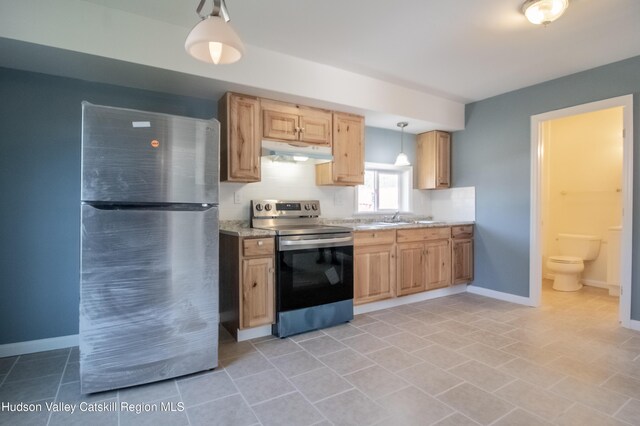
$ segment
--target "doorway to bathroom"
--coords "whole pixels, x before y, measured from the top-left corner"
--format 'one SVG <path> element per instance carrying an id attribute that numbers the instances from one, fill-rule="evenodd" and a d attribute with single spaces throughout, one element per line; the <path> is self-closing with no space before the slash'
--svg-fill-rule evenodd
<path id="1" fill-rule="evenodd" d="M 630 312 L 631 273 L 633 153 L 632 118 L 632 94 L 532 116 L 531 244 L 530 249 L 530 297 L 532 306 L 540 306 L 541 301 L 560 306 L 566 301 L 577 300 L 566 293 L 552 290 L 553 278 L 560 276 L 556 283 L 556 288 L 578 290 L 581 284 L 587 285 L 573 294 L 581 298 L 620 293 L 618 313 L 611 313 L 626 327 L 631 327 Z M 615 258 L 616 237 L 619 241 L 619 260 Z M 576 259 L 580 256 L 586 258 L 581 262 Z M 565 259 L 559 255 L 572 256 Z"/>

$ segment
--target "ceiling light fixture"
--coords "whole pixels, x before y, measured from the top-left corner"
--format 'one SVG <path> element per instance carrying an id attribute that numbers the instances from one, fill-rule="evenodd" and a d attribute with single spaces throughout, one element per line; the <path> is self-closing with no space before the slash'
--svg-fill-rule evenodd
<path id="1" fill-rule="evenodd" d="M 399 122 L 398 121 L 397 126 L 401 128 L 401 151 L 398 155 L 394 164 L 396 166 L 408 166 L 411 164 L 410 163 L 407 156 L 404 152 L 403 137 L 404 132 L 404 128 L 408 125 L 408 122 Z"/>
<path id="2" fill-rule="evenodd" d="M 554 21 L 560 17 L 568 7 L 569 0 L 526 0 L 522 7 L 522 11 L 530 22 L 537 25 L 541 24 L 546 25 Z"/>
<path id="3" fill-rule="evenodd" d="M 187 37 L 185 43 L 185 48 L 188 53 L 195 58 L 204 62 L 216 64 L 229 64 L 238 61 L 244 53 L 244 46 L 241 40 L 229 23 L 229 15 L 224 0 L 214 0 L 211 14 L 202 16 L 201 12 L 206 0 L 201 0 L 196 11 L 201 20 L 198 24 L 196 24 Z"/>

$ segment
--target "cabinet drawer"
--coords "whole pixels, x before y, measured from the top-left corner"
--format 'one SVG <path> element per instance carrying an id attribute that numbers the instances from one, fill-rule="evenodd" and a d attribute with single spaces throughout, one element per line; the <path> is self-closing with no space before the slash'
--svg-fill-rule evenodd
<path id="1" fill-rule="evenodd" d="M 252 239 L 243 239 L 243 255 L 247 257 L 265 255 L 272 255 L 274 252 L 274 238 L 256 238 Z"/>
<path id="2" fill-rule="evenodd" d="M 397 243 L 408 242 L 422 241 L 429 240 L 446 239 L 450 238 L 451 232 L 451 228 L 447 227 L 441 227 L 437 228 L 425 228 L 409 229 L 397 230 Z"/>
<path id="3" fill-rule="evenodd" d="M 451 232 L 452 238 L 457 239 L 464 239 L 473 238 L 473 225 L 462 225 L 460 226 L 454 226 L 451 228 Z"/>
<path id="4" fill-rule="evenodd" d="M 362 231 L 354 232 L 354 246 L 364 246 L 379 245 L 394 244 L 396 237 L 396 230 L 391 230 L 379 231 L 375 230 L 373 231 Z"/>

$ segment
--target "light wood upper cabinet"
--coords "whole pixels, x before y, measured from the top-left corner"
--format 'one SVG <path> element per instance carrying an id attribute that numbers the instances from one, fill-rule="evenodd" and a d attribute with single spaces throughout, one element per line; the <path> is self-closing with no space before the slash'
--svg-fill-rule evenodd
<path id="1" fill-rule="evenodd" d="M 473 236 L 473 226 L 468 225 L 464 226 L 458 226 L 452 227 L 452 280 L 453 284 L 458 284 L 467 283 L 473 281 L 474 275 L 474 259 Z"/>
<path id="2" fill-rule="evenodd" d="M 273 323 L 275 318 L 274 309 L 274 261 L 272 257 L 264 258 L 244 259 L 242 262 L 242 285 L 241 308 L 242 314 L 240 328 L 248 328 Z"/>
<path id="3" fill-rule="evenodd" d="M 260 181 L 261 169 L 260 165 L 261 143 L 260 102 L 258 98 L 231 93 L 227 93 L 220 99 L 218 107 L 221 126 L 220 145 L 220 180 L 234 182 L 255 182 Z"/>
<path id="4" fill-rule="evenodd" d="M 349 186 L 360 185 L 364 183 L 364 117 L 345 113 L 334 113 L 333 118 L 333 143 L 332 147 L 333 157 L 333 161 L 316 165 L 316 185 L 340 185 Z"/>
<path id="5" fill-rule="evenodd" d="M 331 146 L 332 142 L 332 115 L 331 111 L 275 101 L 262 99 L 261 103 L 263 126 L 263 138 L 277 141 L 292 142 L 298 141 L 308 144 Z"/>
<path id="6" fill-rule="evenodd" d="M 279 111 L 275 111 L 263 109 L 262 113 L 263 121 L 263 137 L 267 139 L 271 139 L 289 141 L 298 141 L 298 128 L 299 130 L 298 117 L 296 114 L 291 114 Z"/>
<path id="7" fill-rule="evenodd" d="M 451 134 L 443 131 L 432 131 L 417 135 L 416 162 L 416 188 L 421 189 L 438 189 L 450 187 L 451 163 Z"/>
<path id="8" fill-rule="evenodd" d="M 393 297 L 395 292 L 396 269 L 395 248 L 395 230 L 388 231 L 360 232 L 354 232 L 354 304 L 361 304 Z"/>

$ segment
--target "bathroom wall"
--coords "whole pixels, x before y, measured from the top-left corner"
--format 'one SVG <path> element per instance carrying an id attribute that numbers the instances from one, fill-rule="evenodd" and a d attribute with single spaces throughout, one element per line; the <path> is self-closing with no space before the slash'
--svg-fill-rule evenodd
<path id="1" fill-rule="evenodd" d="M 622 149 L 623 109 L 619 107 L 547 121 L 543 125 L 544 147 L 543 210 L 543 262 L 545 275 L 550 277 L 546 268 L 546 257 L 559 253 L 557 237 L 558 233 L 592 234 L 603 238 L 599 256 L 595 261 L 585 264 L 583 279 L 586 284 L 600 286 L 606 284 L 607 248 L 607 232 L 609 227 L 622 224 L 622 196 L 620 191 L 622 183 Z"/>

